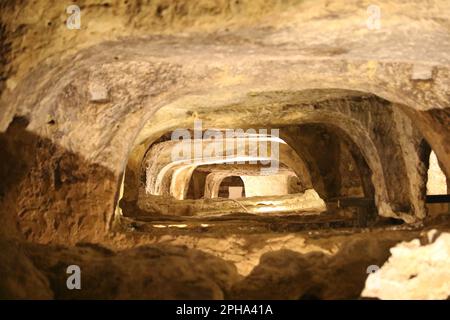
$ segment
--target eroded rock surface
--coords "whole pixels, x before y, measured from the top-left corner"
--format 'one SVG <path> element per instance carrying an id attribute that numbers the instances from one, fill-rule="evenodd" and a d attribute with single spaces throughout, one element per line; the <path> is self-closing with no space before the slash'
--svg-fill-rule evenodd
<path id="1" fill-rule="evenodd" d="M 447 299 L 450 295 L 450 233 L 444 233 L 437 235 L 437 230 L 433 230 L 428 233 L 430 243 L 421 244 L 421 242 L 418 238 L 408 242 L 403 242 L 390 249 L 391 256 L 387 262 L 376 272 L 369 275 L 362 293 L 362 297 L 374 297 L 382 299 Z"/>
<path id="2" fill-rule="evenodd" d="M 358 299 L 367 275 L 367 266 L 382 264 L 388 257 L 388 250 L 395 242 L 395 235 L 391 239 L 388 234 L 378 240 L 366 235 L 366 237 L 349 237 L 334 254 L 325 254 L 318 251 L 314 251 L 304 254 L 289 250 L 270 251 L 261 256 L 260 262 L 246 278 L 233 287 L 233 295 L 240 299 Z"/>
<path id="3" fill-rule="evenodd" d="M 389 249 L 398 243 L 382 270 L 370 276 L 363 295 L 382 298 L 447 298 L 448 294 L 449 233 L 443 233 L 435 242 L 419 245 L 420 231 L 429 227 L 425 201 L 429 155 L 432 150 L 443 174 L 440 185 L 450 182 L 450 4 L 449 0 L 406 1 L 377 0 L 382 12 L 382 29 L 374 30 L 366 26 L 368 0 L 332 1 L 328 0 L 180 1 L 82 1 L 81 29 L 71 30 L 66 27 L 67 13 L 57 0 L 16 1 L 2 0 L 0 6 L 0 298 L 92 298 L 156 298 L 160 299 L 285 298 L 360 298 L 369 265 L 381 265 L 389 258 Z M 379 223 L 373 230 L 325 221 L 300 232 L 294 222 L 281 219 L 259 224 L 254 218 L 235 222 L 163 222 L 136 220 L 142 213 L 135 203 L 146 178 L 141 175 L 145 157 L 167 161 L 170 153 L 148 153 L 151 146 L 178 128 L 192 128 L 193 121 L 202 118 L 205 128 L 283 128 L 282 137 L 292 148 L 282 154 L 296 163 L 301 193 L 312 186 L 325 201 L 344 196 L 365 197 L 375 205 L 369 208 Z M 82 291 L 70 291 L 65 288 L 67 265 L 79 264 L 82 270 Z M 449 232 L 448 213 L 438 208 L 436 230 Z M 166 194 L 185 195 L 182 189 L 170 192 L 171 174 L 160 181 Z M 124 217 L 118 205 L 122 195 L 133 214 Z M 166 203 L 165 213 L 175 220 L 180 212 Z M 177 179 L 188 187 L 187 173 Z M 184 212 L 199 213 L 194 204 Z M 382 286 L 372 283 L 379 278 Z M 395 224 L 406 223 L 395 230 Z"/>
<path id="4" fill-rule="evenodd" d="M 2 250 L 2 259 L 0 266 L 2 273 L 0 297 L 11 299 L 127 299 L 223 299 L 239 276 L 233 264 L 196 250 L 164 245 L 140 247 L 128 250 L 116 252 L 94 244 L 80 244 L 74 247 L 32 245 L 28 244 L 21 247 L 16 246 L 8 250 Z M 69 290 L 66 284 L 68 277 L 67 268 L 72 265 L 80 266 L 81 272 L 81 290 Z"/>

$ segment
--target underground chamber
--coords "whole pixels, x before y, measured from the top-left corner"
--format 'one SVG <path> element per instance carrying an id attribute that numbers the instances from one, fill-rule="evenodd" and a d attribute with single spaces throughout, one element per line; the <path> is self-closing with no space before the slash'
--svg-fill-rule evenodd
<path id="1" fill-rule="evenodd" d="M 276 7 L 256 1 L 253 8 L 238 3 L 202 9 L 186 2 L 183 10 L 174 4 L 157 8 L 150 4 L 132 3 L 107 6 L 81 5 L 81 29 L 67 29 L 65 12 L 49 8 L 46 0 L 24 5 L 49 23 L 35 25 L 16 16 L 20 6 L 7 1 L 3 6 L 1 39 L 5 57 L 2 61 L 0 128 L 0 210 L 3 221 L 0 227 L 0 271 L 0 298 L 13 299 L 447 299 L 449 295 L 450 214 L 449 201 L 450 146 L 449 41 L 447 29 L 449 3 L 436 0 L 433 7 L 406 0 L 404 12 L 386 1 L 382 28 L 376 32 L 360 24 L 360 14 L 367 9 L 357 1 L 346 4 L 334 0 L 329 8 L 324 1 L 281 2 Z M 418 23 L 416 17 L 426 14 L 436 18 Z M 142 18 L 145 12 L 150 14 L 148 21 Z"/>

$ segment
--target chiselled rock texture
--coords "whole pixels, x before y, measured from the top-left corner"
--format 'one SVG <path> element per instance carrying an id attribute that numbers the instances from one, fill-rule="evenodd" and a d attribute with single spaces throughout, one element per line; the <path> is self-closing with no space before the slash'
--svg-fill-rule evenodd
<path id="1" fill-rule="evenodd" d="M 138 246 L 128 239 L 126 243 L 131 249 L 113 250 L 96 244 L 80 243 L 72 247 L 2 241 L 2 258 L 0 262 L 2 273 L 0 298 L 43 299 L 264 299 L 358 299 L 368 275 L 367 268 L 374 265 L 382 265 L 389 258 L 388 265 L 391 261 L 389 249 L 403 239 L 410 240 L 418 237 L 425 242 L 428 234 L 420 235 L 418 231 L 396 230 L 357 233 L 329 233 L 325 237 L 318 232 L 282 236 L 258 235 L 218 239 L 203 237 L 164 236 L 157 240 L 153 237 L 155 245 Z M 68 290 L 66 283 L 68 275 L 66 271 L 69 265 L 78 265 L 81 269 L 81 290 Z M 433 293 L 435 298 L 442 298 L 441 291 Z M 446 283 L 440 283 L 439 288 L 443 289 Z M 13 261 L 15 269 L 9 268 Z M 444 256 L 434 256 L 434 260 Z M 434 290 L 429 286 L 429 293 Z"/>
<path id="2" fill-rule="evenodd" d="M 278 196 L 257 196 L 249 198 L 243 198 L 238 200 L 218 198 L 212 199 L 186 200 L 182 201 L 167 197 L 154 197 L 143 195 L 137 202 L 139 209 L 144 211 L 148 215 L 162 214 L 163 215 L 204 216 L 217 215 L 224 215 L 232 213 L 250 213 L 264 216 L 288 214 L 293 212 L 300 211 L 307 212 L 311 214 L 318 214 L 326 210 L 325 203 L 317 194 L 314 190 L 309 189 L 302 193 Z M 127 215 L 133 216 L 132 212 Z"/>
<path id="3" fill-rule="evenodd" d="M 0 238 L 0 272 L 2 276 L 0 279 L 0 299 L 51 299 L 55 297 L 51 288 L 49 280 L 45 276 L 34 264 L 32 260 L 24 253 L 23 245 L 16 241 L 9 239 Z"/>
<path id="4" fill-rule="evenodd" d="M 6 298 L 196 298 L 200 299 L 245 298 L 360 298 L 369 265 L 381 265 L 389 258 L 389 248 L 399 243 L 382 269 L 369 277 L 363 296 L 385 298 L 447 298 L 449 207 L 437 206 L 431 211 L 428 201 L 447 201 L 450 180 L 450 1 L 446 0 L 376 0 L 381 13 L 379 29 L 368 26 L 370 0 L 232 0 L 76 1 L 81 13 L 80 29 L 67 28 L 68 14 L 58 0 L 0 1 L 0 221 L 0 296 Z M 195 164 L 174 161 L 172 133 L 181 128 L 192 133 L 200 120 L 202 134 L 208 130 L 262 130 L 265 139 L 281 141 L 276 165 L 282 178 L 251 178 L 265 166 L 245 167 L 238 162 L 253 155 L 248 149 L 228 167 L 226 161 L 200 161 Z M 64 267 L 82 263 L 87 291 L 66 291 Z M 250 198 L 224 199 L 233 178 L 242 181 Z M 414 239 L 432 227 L 442 233 L 435 242 L 421 245 Z M 427 193 L 427 182 L 434 183 L 441 194 L 436 198 Z M 403 292 L 398 296 L 382 281 L 393 281 Z M 381 279 L 381 287 L 375 288 L 372 279 Z M 213 142 L 207 141 L 200 149 L 210 148 Z M 228 151 L 236 151 L 235 145 L 222 148 Z M 257 160 L 268 160 L 258 152 Z M 439 171 L 439 179 L 428 177 Z"/>
<path id="5" fill-rule="evenodd" d="M 186 5 L 183 10 L 174 5 L 145 7 L 112 3 L 108 6 L 82 5 L 82 29 L 69 31 L 63 22 L 65 14 L 43 1 L 22 6 L 12 1 L 3 2 L 4 42 L 8 47 L 2 96 L 1 129 L 6 130 L 14 117 L 26 117 L 29 122 L 26 131 L 50 143 L 36 154 L 40 164 L 31 165 L 30 171 L 42 172 L 39 167 L 48 164 L 55 170 L 47 175 L 67 181 L 61 189 L 44 187 L 42 192 L 20 199 L 24 232 L 32 229 L 35 220 L 44 219 L 47 229 L 29 232 L 29 237 L 46 241 L 57 238 L 52 229 L 62 238 L 76 234 L 77 239 L 97 238 L 110 227 L 127 158 L 133 147 L 180 126 L 190 126 L 194 118 L 201 118 L 205 125 L 259 126 L 276 114 L 285 117 L 287 123 L 324 122 L 335 121 L 343 127 L 359 147 L 370 148 L 363 152 L 372 174 L 379 215 L 403 218 L 410 223 L 424 217 L 422 184 L 414 181 L 426 169 L 406 164 L 402 155 L 417 152 L 416 133 L 384 113 L 404 112 L 433 149 L 447 174 L 449 170 L 448 87 L 449 82 L 447 16 L 449 10 L 447 1 L 435 1 L 426 8 L 427 15 L 440 22 L 414 23 L 423 11 L 416 1 L 407 1 L 399 7 L 388 1 L 383 5 L 383 28 L 376 32 L 364 26 L 366 4 L 353 1 L 344 3 L 336 2 L 325 8 L 322 0 L 280 5 L 259 1 L 251 5 L 213 5 L 204 10 L 202 6 Z M 373 94 L 388 100 L 373 110 L 374 118 L 365 112 L 373 108 L 363 97 L 360 111 L 339 102 L 334 108 L 348 108 L 340 118 L 321 107 L 337 97 L 355 96 L 348 89 Z M 86 193 L 80 202 L 75 194 L 69 202 L 71 224 L 66 224 L 57 200 L 47 201 L 47 189 L 57 199 L 74 190 L 86 190 L 87 184 L 96 191 Z M 432 66 L 431 78 L 423 79 L 412 76 L 418 65 Z M 77 168 L 80 177 L 73 179 L 64 174 L 65 168 Z M 33 12 L 33 19 L 47 23 L 33 24 L 27 20 L 28 12 Z M 416 46 L 403 46 L 405 33 L 410 34 L 409 41 Z M 400 104 L 395 112 L 383 107 L 390 103 Z M 149 30 L 164 30 L 164 34 L 148 36 Z M 25 185 L 33 185 L 36 178 L 32 173 Z M 95 230 L 95 234 L 79 232 L 75 228 Z M 47 152 L 53 143 L 61 152 Z M 237 121 L 233 111 L 243 112 Z M 146 13 L 153 13 L 148 20 L 142 20 Z M 186 35 L 179 35 L 176 31 L 184 28 Z M 396 136 L 409 136 L 400 142 Z M 255 20 L 245 20 L 251 13 Z M 131 35 L 125 39 L 119 37 L 124 34 Z M 391 150 L 379 150 L 385 145 Z M 38 36 L 49 33 L 51 37 Z M 320 22 L 321 28 L 313 27 Z M 314 88 L 314 92 L 303 91 Z"/>
<path id="6" fill-rule="evenodd" d="M 150 246 L 115 252 L 95 244 L 80 244 L 74 247 L 30 245 L 12 247 L 1 253 L 3 258 L 0 264 L 2 271 L 0 298 L 17 299 L 189 299 L 223 299 L 239 277 L 233 264 L 196 250 L 190 250 L 182 247 L 164 246 Z M 81 290 L 68 290 L 66 282 L 68 277 L 67 268 L 73 264 L 81 267 Z M 15 265 L 14 271 L 6 268 L 11 265 Z"/>

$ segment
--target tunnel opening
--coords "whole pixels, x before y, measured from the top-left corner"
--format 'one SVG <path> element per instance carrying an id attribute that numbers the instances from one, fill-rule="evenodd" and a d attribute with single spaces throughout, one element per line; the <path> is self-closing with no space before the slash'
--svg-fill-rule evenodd
<path id="1" fill-rule="evenodd" d="M 178 216 L 209 216 L 229 214 L 248 214 L 275 213 L 300 211 L 309 207 L 314 210 L 324 210 L 324 203 L 313 189 L 305 193 L 310 186 L 309 176 L 299 177 L 295 171 L 306 173 L 304 164 L 301 159 L 282 139 L 266 134 L 256 134 L 251 130 L 244 134 L 242 130 L 235 136 L 231 136 L 227 139 L 188 139 L 188 145 L 184 145 L 180 150 L 189 152 L 189 159 L 173 159 L 174 155 L 178 155 L 180 143 L 168 140 L 174 133 L 165 134 L 145 152 L 140 170 L 141 181 L 129 180 L 134 185 L 124 184 L 124 196 L 129 188 L 137 191 L 137 204 L 139 214 L 145 211 L 147 215 Z M 126 216 L 136 216 L 136 207 L 122 200 L 122 210 Z M 195 154 L 197 143 L 208 156 Z M 230 130 L 214 130 L 214 134 L 228 134 Z M 213 150 L 212 154 L 208 153 L 217 147 L 221 150 Z"/>
<path id="2" fill-rule="evenodd" d="M 424 153 L 424 163 L 427 170 L 426 173 L 426 207 L 429 218 L 435 218 L 450 213 L 450 200 L 449 181 L 442 169 L 438 159 L 435 153 L 424 139 L 423 143 Z"/>
<path id="3" fill-rule="evenodd" d="M 257 215 L 261 218 L 282 217 L 286 212 L 291 224 L 294 215 L 298 217 L 296 228 L 308 229 L 308 225 L 313 228 L 328 226 L 345 227 L 363 227 L 379 222 L 377 211 L 372 171 L 366 160 L 366 156 L 350 136 L 338 126 L 325 122 L 316 121 L 297 125 L 284 125 L 279 127 L 281 144 L 276 172 L 264 172 L 274 163 L 257 164 L 258 152 L 256 158 L 251 158 L 251 147 L 245 145 L 239 157 L 224 159 L 209 158 L 199 163 L 173 161 L 172 157 L 177 144 L 170 140 L 174 132 L 165 133 L 148 146 L 142 157 L 139 177 L 138 181 L 130 179 L 124 186 L 124 195 L 130 188 L 138 194 L 134 202 L 121 199 L 122 212 L 125 216 L 143 220 L 157 220 L 161 223 L 161 217 L 171 217 L 179 220 L 195 218 L 210 219 L 217 217 L 243 215 Z M 219 140 L 215 139 L 203 141 L 202 148 L 207 149 Z M 245 137 L 251 140 L 255 137 L 253 133 Z M 239 140 L 235 140 L 234 149 L 239 144 Z M 230 188 L 234 188 L 234 194 L 230 196 Z M 394 220 L 385 219 L 391 223 L 399 223 Z M 189 142 L 195 146 L 195 139 Z M 285 224 L 285 220 L 280 220 L 280 224 Z M 222 131 L 214 128 L 215 133 Z M 227 144 L 220 144 L 220 149 Z M 273 224 L 273 220 L 266 221 Z"/>
<path id="4" fill-rule="evenodd" d="M 119 203 L 121 214 L 146 231 L 153 229 L 140 223 L 156 222 L 168 225 L 175 220 L 188 227 L 204 224 L 210 226 L 200 232 L 212 233 L 233 221 L 241 226 L 228 229 L 231 233 L 253 230 L 262 230 L 260 226 L 279 232 L 373 227 L 380 228 L 418 221 L 426 216 L 429 205 L 425 192 L 423 128 L 412 121 L 414 115 L 402 106 L 368 93 L 338 89 L 314 90 L 291 93 L 268 92 L 249 96 L 239 105 L 224 106 L 212 104 L 208 106 L 175 104 L 163 108 L 154 115 L 154 119 L 143 126 L 137 138 L 126 167 L 123 186 L 124 194 Z M 270 163 L 270 152 L 262 156 L 252 153 L 251 144 L 238 151 L 242 138 L 255 140 L 262 138 L 268 141 L 279 141 L 279 158 Z M 198 162 L 187 162 L 183 159 L 172 160 L 173 154 L 187 150 L 176 145 L 187 137 L 190 142 L 187 146 L 191 157 L 207 154 L 209 158 Z M 178 114 L 178 127 L 184 128 L 181 133 L 165 115 L 173 112 Z M 216 158 L 219 147 L 225 155 L 231 149 L 233 157 L 224 160 Z M 224 140 L 230 132 L 235 135 L 230 146 Z M 226 221 L 219 227 L 211 228 L 211 221 Z M 229 187 L 242 188 L 231 198 Z M 411 154 L 416 168 L 404 159 Z M 272 110 L 268 113 L 264 109 L 264 103 L 270 103 Z M 278 172 L 269 172 L 275 162 Z M 254 221 L 258 221 L 260 227 L 254 228 Z M 277 130 L 277 135 L 271 135 L 271 130 Z M 258 114 L 260 118 L 249 116 Z"/>
<path id="5" fill-rule="evenodd" d="M 239 166 L 239 161 L 251 161 L 249 150 L 245 149 L 244 153 L 226 161 L 211 158 L 207 162 L 194 164 L 170 161 L 176 142 L 172 140 L 174 131 L 166 130 L 157 137 L 149 138 L 139 135 L 140 144 L 135 149 L 138 157 L 132 170 L 127 166 L 124 182 L 124 196 L 121 201 L 125 216 L 137 216 L 132 211 L 174 216 L 209 216 L 208 210 L 197 214 L 216 200 L 229 198 L 229 190 L 219 197 L 220 181 L 230 179 L 233 174 L 242 180 L 246 199 L 257 198 L 258 212 L 281 212 L 290 207 L 278 202 L 278 208 L 270 197 L 284 196 L 288 202 L 293 199 L 292 195 L 310 193 L 313 201 L 324 200 L 323 204 L 317 203 L 313 211 L 331 213 L 341 216 L 351 216 L 363 226 L 383 221 L 396 224 L 411 220 L 411 215 L 417 210 L 421 216 L 420 191 L 404 189 L 414 172 L 409 173 L 405 163 L 398 155 L 405 151 L 398 140 L 398 131 L 403 129 L 394 123 L 394 118 L 400 118 L 407 125 L 414 127 L 409 119 L 410 115 L 403 112 L 401 108 L 375 96 L 358 92 L 342 90 L 312 90 L 290 98 L 298 101 L 281 102 L 280 107 L 284 112 L 282 117 L 265 120 L 266 131 L 277 128 L 284 148 L 280 153 L 282 159 L 278 159 L 278 166 L 283 173 L 280 177 L 248 174 L 249 170 L 258 171 L 258 165 L 253 168 Z M 208 118 L 207 128 L 203 128 L 199 137 L 209 136 L 202 148 L 215 155 L 217 144 L 226 149 L 220 138 L 234 129 L 217 129 L 221 119 L 211 118 L 215 111 L 213 107 L 210 111 L 204 111 L 203 117 Z M 234 199 L 230 214 L 250 213 L 247 207 Z M 250 130 L 247 138 L 259 136 L 247 123 L 237 120 L 235 127 L 242 126 L 241 133 Z M 196 119 L 185 121 L 189 138 L 195 137 Z M 372 113 L 371 123 L 359 116 L 368 110 Z M 391 154 L 398 158 L 392 168 L 388 165 Z M 413 128 L 415 142 L 421 137 L 420 131 Z M 255 113 L 261 112 L 256 105 L 245 111 Z M 194 153 L 196 141 L 192 139 L 189 151 Z M 152 137 L 151 126 L 141 131 Z M 304 105 L 310 105 L 314 101 L 314 114 Z M 201 117 L 196 110 L 186 112 Z M 164 130 L 162 125 L 152 130 Z M 303 212 L 301 208 L 289 211 Z M 265 199 L 268 207 L 262 208 Z M 240 143 L 237 138 L 234 148 Z M 265 165 L 259 165 L 260 171 Z M 272 122 L 280 124 L 275 127 Z M 418 200 L 413 199 L 417 193 Z M 264 187 L 271 191 L 263 191 Z"/>
<path id="6" fill-rule="evenodd" d="M 245 198 L 245 187 L 244 182 L 242 178 L 238 176 L 229 176 L 225 178 L 224 178 L 220 184 L 219 188 L 218 197 L 221 198 L 237 199 L 241 198 Z"/>
<path id="7" fill-rule="evenodd" d="M 448 186 L 447 179 L 440 166 L 435 153 L 431 150 L 429 158 L 429 164 L 427 174 L 427 195 L 439 195 L 448 194 Z"/>
<path id="8" fill-rule="evenodd" d="M 168 158 L 174 149 L 173 127 L 161 125 L 147 140 L 141 135 L 138 165 L 126 169 L 138 173 L 132 185 L 124 183 L 125 192 L 136 195 L 121 200 L 121 204 L 135 203 L 122 213 L 127 227 L 131 226 L 133 234 L 179 238 L 182 244 L 208 237 L 224 240 L 216 245 L 208 244 L 210 252 L 220 251 L 219 247 L 232 245 L 232 238 L 249 239 L 253 237 L 290 237 L 294 234 L 307 234 L 308 239 L 346 234 L 383 233 L 387 230 L 420 230 L 418 221 L 433 225 L 438 221 L 447 221 L 448 214 L 440 207 L 436 211 L 427 191 L 433 159 L 431 147 L 425 140 L 422 127 L 413 121 L 413 116 L 400 106 L 371 94 L 337 89 L 307 91 L 279 102 L 279 93 L 267 101 L 271 94 L 265 92 L 263 100 L 278 112 L 270 112 L 260 120 L 251 123 L 249 115 L 264 114 L 259 100 L 240 113 L 231 107 L 227 112 L 236 111 L 235 117 L 226 120 L 228 127 L 224 127 L 217 107 L 207 111 L 186 107 L 188 115 L 194 114 L 196 118 L 189 118 L 183 122 L 188 129 L 190 138 L 195 137 L 195 122 L 199 116 L 207 119 L 201 138 L 211 129 L 213 138 L 202 141 L 202 148 L 214 157 L 217 150 L 211 147 L 217 142 L 226 149 L 226 143 L 220 144 L 220 136 L 240 125 L 247 138 L 256 136 L 252 129 L 262 126 L 269 135 L 263 135 L 267 141 L 279 140 L 279 156 L 274 163 L 251 163 L 251 148 L 244 148 L 244 152 L 227 161 L 207 161 L 193 164 L 174 161 Z M 263 268 L 272 260 L 259 261 L 260 255 L 250 258 L 237 258 L 235 263 L 245 280 L 234 289 L 244 296 L 260 296 L 245 288 L 245 284 L 269 275 Z M 302 266 L 304 257 L 296 255 L 294 244 L 281 246 L 291 248 L 292 252 L 273 253 L 273 259 L 284 259 L 290 255 Z M 324 284 L 315 284 L 321 298 L 327 295 Z M 363 277 L 351 281 L 352 288 L 362 288 Z M 276 161 L 277 172 L 262 172 L 271 168 Z M 333 258 L 346 257 L 346 252 L 339 251 Z M 323 256 L 316 263 L 321 266 L 328 258 Z M 232 151 L 239 145 L 239 138 L 233 141 Z M 239 188 L 234 195 L 230 195 L 230 187 Z M 269 136 L 272 129 L 280 130 L 277 135 Z M 194 157 L 196 141 L 191 141 Z M 148 133 L 152 132 L 151 126 L 144 129 Z M 132 150 L 129 162 L 134 162 Z M 380 255 L 377 261 L 386 261 Z M 246 114 L 245 121 L 239 120 Z M 308 298 L 307 294 L 297 296 Z"/>

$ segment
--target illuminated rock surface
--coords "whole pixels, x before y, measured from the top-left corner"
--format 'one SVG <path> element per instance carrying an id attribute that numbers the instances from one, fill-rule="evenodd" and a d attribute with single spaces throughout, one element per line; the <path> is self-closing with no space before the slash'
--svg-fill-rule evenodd
<path id="1" fill-rule="evenodd" d="M 376 277 L 394 282 L 403 289 L 396 297 L 446 298 L 448 256 L 449 209 L 450 153 L 450 1 L 376 1 L 381 11 L 380 29 L 367 25 L 369 1 L 310 0 L 200 1 L 105 1 L 87 0 L 80 3 L 81 29 L 68 29 L 66 9 L 56 0 L 17 1 L 5 0 L 0 3 L 0 274 L 1 298 L 287 298 L 360 298 L 369 265 L 383 266 L 392 251 L 392 257 L 379 272 L 370 276 L 364 295 L 388 298 L 396 296 L 390 287 L 374 288 L 370 281 Z M 182 128 L 194 136 L 196 122 L 201 121 L 200 137 L 209 130 L 221 135 L 240 128 L 246 139 L 260 135 L 272 151 L 280 153 L 269 165 L 261 147 L 248 148 L 238 155 L 238 144 L 221 148 L 235 157 L 232 164 L 221 158 L 181 162 L 171 156 L 176 144 L 171 134 Z M 67 290 L 65 267 L 79 263 L 86 281 L 81 292 Z M 424 236 L 432 228 L 442 235 L 432 244 L 405 243 Z M 243 197 L 230 199 L 230 188 L 241 187 Z M 259 173 L 272 165 L 280 170 L 267 177 Z M 209 139 L 199 149 L 202 155 L 214 145 Z M 193 146 L 201 139 L 193 137 Z"/>

